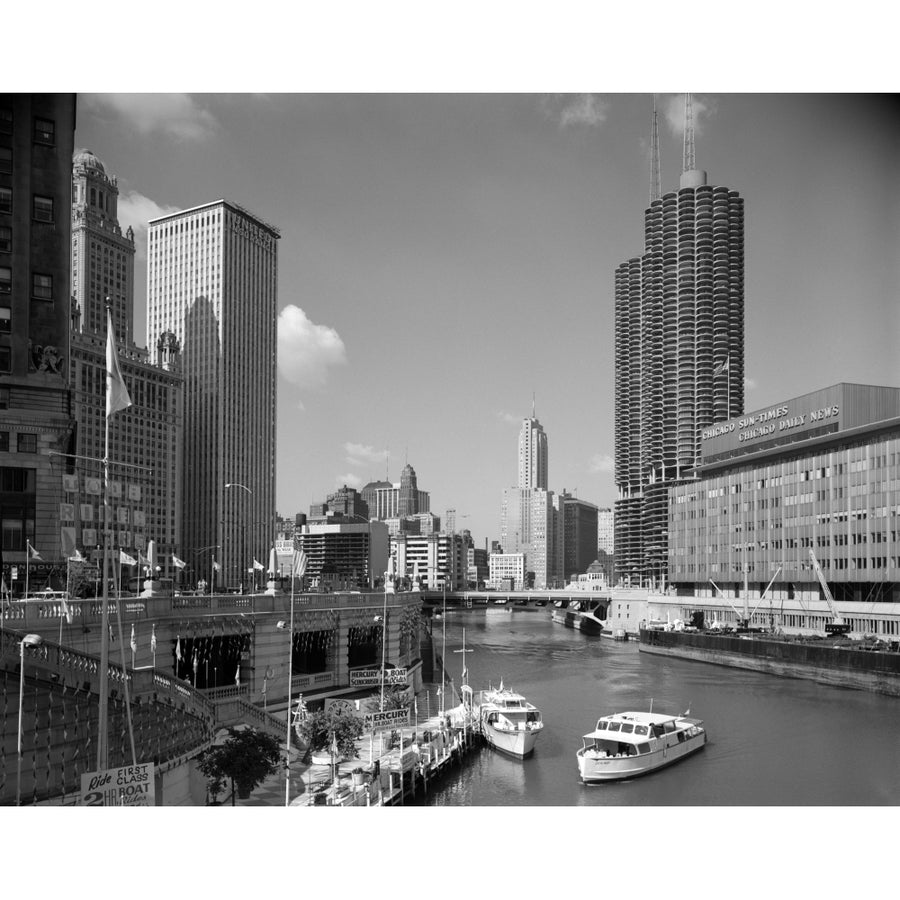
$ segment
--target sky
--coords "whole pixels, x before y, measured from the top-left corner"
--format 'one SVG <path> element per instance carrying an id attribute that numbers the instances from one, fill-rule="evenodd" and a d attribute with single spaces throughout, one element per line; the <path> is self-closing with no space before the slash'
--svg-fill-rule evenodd
<path id="1" fill-rule="evenodd" d="M 606 507 L 613 505 L 613 275 L 617 264 L 643 251 L 643 214 L 649 195 L 650 94 L 165 94 L 79 94 L 76 146 L 93 150 L 119 181 L 119 219 L 137 231 L 136 341 L 144 343 L 146 222 L 155 215 L 226 197 L 279 228 L 279 282 L 277 507 L 282 516 L 304 511 L 343 484 L 358 488 L 375 479 L 396 480 L 408 460 L 436 515 L 455 508 L 458 528 L 470 528 L 478 546 L 498 537 L 501 491 L 515 484 L 518 429 L 533 407 L 549 438 L 549 487 Z M 745 337 L 748 411 L 841 381 L 900 386 L 898 299 L 900 295 L 900 120 L 896 104 L 884 95 L 694 94 L 697 166 L 746 199 Z M 658 94 L 663 191 L 676 189 L 682 161 L 683 94 Z"/>

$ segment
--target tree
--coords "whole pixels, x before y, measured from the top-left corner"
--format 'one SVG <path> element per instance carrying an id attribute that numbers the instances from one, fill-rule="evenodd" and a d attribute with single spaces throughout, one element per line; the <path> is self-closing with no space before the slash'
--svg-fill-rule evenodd
<path id="1" fill-rule="evenodd" d="M 282 759 L 280 743 L 274 737 L 255 729 L 242 729 L 228 728 L 228 737 L 223 743 L 212 747 L 202 753 L 199 759 L 199 770 L 207 777 L 209 791 L 214 800 L 224 788 L 226 780 L 230 780 L 232 787 L 232 805 L 234 805 L 234 790 L 236 785 L 240 797 L 246 797 L 267 777 L 277 771 Z"/>
<path id="2" fill-rule="evenodd" d="M 330 749 L 333 739 L 336 740 L 338 751 L 343 757 L 353 757 L 356 752 L 355 740 L 363 733 L 363 721 L 356 716 L 338 713 L 332 714 L 319 710 L 308 714 L 306 718 L 299 726 L 299 733 L 312 752 L 317 752 Z"/>

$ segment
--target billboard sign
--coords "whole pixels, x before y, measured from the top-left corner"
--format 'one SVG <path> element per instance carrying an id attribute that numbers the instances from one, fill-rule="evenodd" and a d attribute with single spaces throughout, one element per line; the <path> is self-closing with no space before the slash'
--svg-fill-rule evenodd
<path id="1" fill-rule="evenodd" d="M 88 806 L 155 806 L 155 791 L 154 764 L 146 763 L 82 774 L 81 779 L 81 805 Z"/>
<path id="2" fill-rule="evenodd" d="M 383 712 L 369 713 L 364 716 L 364 731 L 378 731 L 406 727 L 410 725 L 410 712 L 408 708 L 395 710 L 387 710 Z"/>
<path id="3" fill-rule="evenodd" d="M 358 669 L 350 671 L 350 685 L 354 687 L 377 686 L 381 684 L 381 669 Z M 388 685 L 407 685 L 407 668 L 386 669 L 384 675 L 384 683 Z"/>

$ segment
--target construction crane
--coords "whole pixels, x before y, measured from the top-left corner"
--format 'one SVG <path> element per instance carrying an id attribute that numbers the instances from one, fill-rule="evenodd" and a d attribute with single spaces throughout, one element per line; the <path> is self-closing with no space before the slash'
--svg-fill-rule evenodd
<path id="1" fill-rule="evenodd" d="M 709 583 L 713 586 L 720 595 L 732 608 L 736 614 L 737 618 L 737 631 L 744 631 L 750 630 L 750 624 L 752 617 L 759 608 L 781 570 L 779 565 L 767 586 L 760 596 L 759 600 L 753 611 L 749 611 L 749 591 L 747 581 L 747 571 L 745 566 L 744 610 L 742 615 L 713 580 L 709 578 Z"/>
<path id="2" fill-rule="evenodd" d="M 820 583 L 827 603 L 831 612 L 833 618 L 831 623 L 826 623 L 825 628 L 826 634 L 836 635 L 843 634 L 847 634 L 851 629 L 849 624 L 847 624 L 837 610 L 835 603 L 817 558 L 812 548 L 809 548 L 809 555 L 813 568 Z"/>

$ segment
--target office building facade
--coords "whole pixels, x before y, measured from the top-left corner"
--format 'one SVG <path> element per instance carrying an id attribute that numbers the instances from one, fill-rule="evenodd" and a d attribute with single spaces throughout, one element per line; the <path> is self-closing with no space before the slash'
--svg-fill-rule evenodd
<path id="1" fill-rule="evenodd" d="M 205 553 L 219 553 L 222 579 L 229 585 L 245 585 L 253 559 L 265 561 L 274 538 L 275 496 L 277 275 L 277 230 L 232 202 L 221 200 L 151 220 L 148 235 L 148 343 L 153 347 L 168 333 L 179 341 L 184 382 L 184 415 L 183 542 L 188 563 Z"/>
<path id="2" fill-rule="evenodd" d="M 71 169 L 76 119 L 76 100 L 73 94 L 0 94 L 0 518 L 2 525 L 0 564 L 4 587 L 19 592 L 24 589 L 26 570 L 26 541 L 38 550 L 42 558 L 32 571 L 45 581 L 55 572 L 57 587 L 65 586 L 65 542 L 69 533 L 62 531 L 63 476 L 72 474 L 70 456 L 75 450 L 75 426 L 69 396 Z"/>
<path id="3" fill-rule="evenodd" d="M 310 523 L 300 527 L 299 533 L 295 534 L 295 543 L 306 553 L 308 560 L 306 580 L 315 587 L 329 586 L 335 589 L 350 590 L 371 589 L 381 583 L 387 568 L 389 549 L 389 538 L 386 526 L 380 522 Z"/>
<path id="4" fill-rule="evenodd" d="M 661 584 L 667 565 L 668 490 L 697 465 L 703 428 L 744 412 L 744 221 L 742 197 L 728 187 L 708 185 L 706 172 L 694 167 L 691 119 L 686 110 L 686 152 L 679 190 L 654 198 L 645 212 L 645 253 L 620 264 L 615 273 L 615 476 L 618 493 L 615 509 L 615 562 L 618 581 L 635 586 Z"/>
<path id="5" fill-rule="evenodd" d="M 693 479 L 672 489 L 669 523 L 669 579 L 672 594 L 719 604 L 719 620 L 732 620 L 731 606 L 741 607 L 746 581 L 751 611 L 758 606 L 755 624 L 780 625 L 789 630 L 822 630 L 831 617 L 809 551 L 814 554 L 833 597 L 854 632 L 879 634 L 895 640 L 900 630 L 900 388 L 841 383 L 701 430 L 701 458 Z M 718 594 L 709 579 L 715 583 L 729 603 Z"/>
<path id="6" fill-rule="evenodd" d="M 181 544 L 183 392 L 178 341 L 171 333 L 161 335 L 153 363 L 149 351 L 134 344 L 134 238 L 130 226 L 124 234 L 117 219 L 118 180 L 107 173 L 102 161 L 88 149 L 75 153 L 72 171 L 72 321 L 70 369 L 73 413 L 78 423 L 76 472 L 64 482 L 66 507 L 73 518 L 62 523 L 85 556 L 100 557 L 102 538 L 100 527 L 101 498 L 92 493 L 103 474 L 101 461 L 106 451 L 105 379 L 106 375 L 107 302 L 113 322 L 119 365 L 133 404 L 109 420 L 109 444 L 111 507 L 115 522 L 111 544 L 136 559 L 153 539 L 162 576 L 174 576 L 172 557 L 185 555 Z"/>

